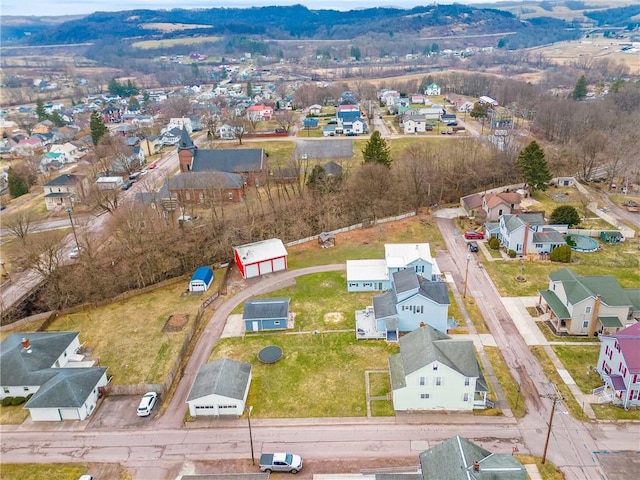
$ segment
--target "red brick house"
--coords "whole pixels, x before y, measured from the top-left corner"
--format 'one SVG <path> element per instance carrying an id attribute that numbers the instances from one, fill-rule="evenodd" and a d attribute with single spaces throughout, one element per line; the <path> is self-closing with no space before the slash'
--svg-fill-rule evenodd
<path id="1" fill-rule="evenodd" d="M 190 172 L 185 173 L 180 173 L 172 177 L 167 180 L 167 187 L 172 197 L 176 197 L 181 204 L 202 204 L 210 201 L 240 203 L 244 198 L 244 192 L 245 184 L 243 176 L 236 174 L 224 172 L 204 172 L 200 173 Z"/>

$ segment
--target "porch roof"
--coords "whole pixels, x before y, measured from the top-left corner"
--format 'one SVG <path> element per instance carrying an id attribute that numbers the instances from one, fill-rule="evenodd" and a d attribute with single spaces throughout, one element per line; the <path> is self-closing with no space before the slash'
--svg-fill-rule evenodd
<path id="1" fill-rule="evenodd" d="M 555 293 L 549 290 L 538 291 L 542 297 L 547 303 L 555 315 L 560 319 L 570 319 L 571 317 L 566 307 L 558 297 Z"/>
<path id="2" fill-rule="evenodd" d="M 612 375 L 610 377 L 613 389 L 616 391 L 625 391 L 627 390 L 623 380 L 622 376 L 618 375 Z"/>
<path id="3" fill-rule="evenodd" d="M 606 328 L 621 328 L 624 326 L 623 325 L 619 318 L 614 316 L 608 316 L 604 317 L 598 317 L 598 319 L 602 325 Z"/>

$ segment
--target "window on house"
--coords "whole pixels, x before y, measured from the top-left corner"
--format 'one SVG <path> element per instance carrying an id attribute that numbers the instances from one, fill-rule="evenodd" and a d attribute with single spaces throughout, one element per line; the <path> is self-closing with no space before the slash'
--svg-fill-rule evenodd
<path id="1" fill-rule="evenodd" d="M 586 306 L 585 309 L 585 313 L 587 314 L 591 313 L 592 307 L 590 306 Z"/>
<path id="2" fill-rule="evenodd" d="M 23 389 L 23 390 L 27 392 L 29 391 L 29 387 L 28 386 L 24 386 Z"/>
<path id="3" fill-rule="evenodd" d="M 428 399 L 430 398 L 430 394 L 425 393 L 421 393 L 423 394 L 420 394 L 420 398 L 423 399 Z"/>
<path id="4" fill-rule="evenodd" d="M 203 202 L 204 200 L 204 193 L 200 192 L 199 194 L 199 198 L 200 202 Z"/>
<path id="5" fill-rule="evenodd" d="M 5 387 L 4 386 L 3 391 L 5 394 L 9 394 L 10 392 L 9 388 Z"/>
<path id="6" fill-rule="evenodd" d="M 419 384 L 420 386 L 424 386 L 425 384 L 425 377 L 419 377 Z"/>
<path id="7" fill-rule="evenodd" d="M 464 393 L 463 396 L 463 402 L 468 402 L 469 400 L 469 395 L 468 393 Z"/>
<path id="8" fill-rule="evenodd" d="M 583 321 L 582 327 L 585 328 L 587 328 L 589 325 L 589 320 L 584 320 L 586 321 Z"/>
<path id="9" fill-rule="evenodd" d="M 190 200 L 191 196 L 190 198 L 190 194 L 189 192 L 185 192 L 185 198 L 186 200 Z"/>
<path id="10" fill-rule="evenodd" d="M 465 379 L 465 383 L 464 384 L 465 386 L 469 386 L 470 384 L 470 380 L 467 376 Z"/>
<path id="11" fill-rule="evenodd" d="M 233 199 L 233 194 L 232 192 L 228 192 L 228 199 L 231 200 Z"/>
<path id="12" fill-rule="evenodd" d="M 435 385 L 437 386 L 441 386 L 442 384 L 442 377 L 436 377 L 435 381 Z"/>
<path id="13" fill-rule="evenodd" d="M 438 370 L 438 364 L 436 363 L 433 364 L 433 368 L 434 372 L 436 370 Z"/>

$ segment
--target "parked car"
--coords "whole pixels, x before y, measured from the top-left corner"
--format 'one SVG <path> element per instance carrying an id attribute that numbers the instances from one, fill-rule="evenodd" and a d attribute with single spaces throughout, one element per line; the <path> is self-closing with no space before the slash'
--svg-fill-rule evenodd
<path id="1" fill-rule="evenodd" d="M 474 252 L 472 253 L 478 252 L 479 248 L 477 242 L 473 241 L 469 242 L 468 242 L 467 246 L 470 252 Z"/>
<path id="2" fill-rule="evenodd" d="M 484 233 L 475 231 L 466 231 L 464 235 L 465 239 L 480 239 L 480 240 L 484 239 Z"/>
<path id="3" fill-rule="evenodd" d="M 84 474 L 85 475 L 81 475 L 78 480 L 94 480 L 94 477 L 92 475 Z"/>
<path id="4" fill-rule="evenodd" d="M 153 392 L 147 392 L 141 399 L 139 405 L 137 409 L 137 416 L 146 416 L 150 415 L 153 408 L 157 400 L 157 393 Z"/>
<path id="5" fill-rule="evenodd" d="M 77 259 L 80 255 L 80 248 L 76 246 L 70 251 L 69 256 L 70 259 Z"/>
<path id="6" fill-rule="evenodd" d="M 148 168 L 149 169 L 151 170 L 157 168 L 157 163 L 153 162 L 155 163 L 150 164 Z"/>
<path id="7" fill-rule="evenodd" d="M 265 453 L 261 455 L 259 464 L 260 470 L 267 473 L 276 472 L 289 472 L 294 474 L 299 472 L 303 465 L 303 461 L 299 455 L 288 453 Z"/>
<path id="8" fill-rule="evenodd" d="M 126 181 L 122 186 L 122 190 L 128 190 L 132 186 L 134 182 L 132 181 Z"/>

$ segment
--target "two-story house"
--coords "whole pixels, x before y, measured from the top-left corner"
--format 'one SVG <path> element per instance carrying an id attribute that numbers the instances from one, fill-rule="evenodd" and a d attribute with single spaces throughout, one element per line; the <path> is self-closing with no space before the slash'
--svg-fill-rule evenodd
<path id="1" fill-rule="evenodd" d="M 590 336 L 615 333 L 629 323 L 640 317 L 640 289 L 623 289 L 613 275 L 581 276 L 567 268 L 563 268 L 549 275 L 549 285 L 547 290 L 540 291 L 539 304 L 550 316 L 550 321 L 554 329 L 559 332 L 564 332 L 574 335 L 586 335 Z"/>
<path id="2" fill-rule="evenodd" d="M 89 188 L 89 184 L 88 180 L 85 176 L 72 174 L 63 174 L 51 180 L 43 185 L 45 195 L 44 198 L 47 210 L 51 211 L 57 208 L 71 208 L 76 203 L 81 202 Z"/>
<path id="3" fill-rule="evenodd" d="M 551 252 L 555 248 L 566 244 L 565 235 L 568 231 L 568 225 L 546 225 L 542 213 L 524 213 L 520 214 L 506 214 L 501 216 L 499 220 L 497 236 L 502 246 L 508 250 L 514 250 L 516 254 L 525 256 L 529 254 L 546 254 Z M 488 232 L 491 236 L 493 234 L 488 228 Z"/>
<path id="4" fill-rule="evenodd" d="M 636 323 L 612 335 L 600 337 L 601 344 L 598 362 L 596 368 L 605 384 L 596 391 L 615 404 L 621 405 L 625 408 L 632 406 L 640 406 L 640 323 Z"/>
<path id="5" fill-rule="evenodd" d="M 428 85 L 427 84 L 426 90 L 425 88 L 424 94 L 428 96 L 437 96 L 441 94 L 441 87 L 436 83 L 432 83 Z"/>
<path id="6" fill-rule="evenodd" d="M 421 133 L 426 132 L 426 117 L 423 115 L 404 115 L 402 119 L 402 126 L 404 134 Z"/>
<path id="7" fill-rule="evenodd" d="M 500 192 L 496 193 L 488 193 L 482 197 L 482 208 L 486 215 L 485 217 L 487 221 L 496 222 L 504 215 L 509 214 L 513 214 L 520 209 L 520 205 L 522 198 L 520 194 L 516 192 Z"/>
<path id="8" fill-rule="evenodd" d="M 269 121 L 272 119 L 274 110 L 272 106 L 262 104 L 258 104 L 248 107 L 246 110 L 246 114 L 249 119 L 256 122 L 261 121 Z"/>
<path id="9" fill-rule="evenodd" d="M 389 357 L 389 365 L 394 411 L 434 410 L 469 410 L 486 408 L 489 389 L 475 354 L 475 349 L 472 340 L 456 340 L 426 324 L 399 339 L 400 353 Z"/>

